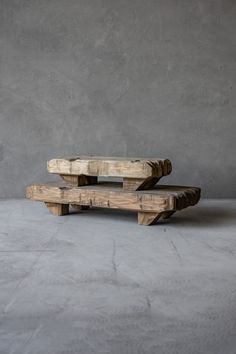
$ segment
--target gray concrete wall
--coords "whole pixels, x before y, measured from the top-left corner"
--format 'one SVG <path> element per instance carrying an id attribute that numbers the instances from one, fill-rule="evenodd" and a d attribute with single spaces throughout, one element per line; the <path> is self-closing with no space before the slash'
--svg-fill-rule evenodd
<path id="1" fill-rule="evenodd" d="M 236 197 L 235 181 L 236 177 L 236 116 L 236 0 L 201 1 L 189 0 L 41 0 L 0 0 L 0 197 L 23 197 L 25 186 L 32 182 L 49 180 L 46 170 L 46 160 L 56 156 L 72 154 L 88 154 L 169 157 L 173 163 L 173 173 L 165 182 L 200 185 L 203 189 L 203 195 L 214 197 Z"/>

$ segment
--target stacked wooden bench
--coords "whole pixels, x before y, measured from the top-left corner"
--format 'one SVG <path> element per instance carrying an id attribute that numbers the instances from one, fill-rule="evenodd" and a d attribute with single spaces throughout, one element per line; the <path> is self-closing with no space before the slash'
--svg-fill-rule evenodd
<path id="1" fill-rule="evenodd" d="M 78 211 L 92 207 L 119 209 L 130 210 L 138 212 L 138 224 L 151 225 L 161 218 L 169 218 L 174 212 L 196 204 L 200 198 L 200 189 L 196 187 L 174 186 L 159 185 L 158 183 L 161 178 L 170 174 L 172 169 L 171 162 L 167 159 L 155 159 L 99 157 L 91 157 L 82 156 L 78 157 L 53 159 L 49 161 L 47 165 L 49 173 L 59 174 L 62 178 L 62 182 L 47 184 L 34 184 L 26 188 L 26 194 L 27 198 L 38 201 L 44 202 L 53 215 L 65 215 L 69 213 L 69 205 Z M 108 182 L 104 180 L 106 177 L 120 178 L 122 182 Z"/>

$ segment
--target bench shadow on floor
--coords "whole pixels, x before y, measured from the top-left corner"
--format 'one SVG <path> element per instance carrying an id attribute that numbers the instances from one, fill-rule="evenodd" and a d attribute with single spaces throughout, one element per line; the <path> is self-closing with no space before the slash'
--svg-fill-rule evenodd
<path id="1" fill-rule="evenodd" d="M 230 209 L 230 206 L 227 208 L 223 206 L 206 205 L 202 204 L 179 212 L 177 212 L 167 221 L 172 224 L 180 224 L 184 227 L 185 225 L 188 226 L 203 227 L 221 225 L 221 224 L 225 226 L 228 223 L 233 223 L 236 219 L 236 209 Z"/>
<path id="2" fill-rule="evenodd" d="M 165 224 L 166 226 L 169 224 L 173 226 L 174 224 L 183 226 L 187 226 L 204 227 L 214 225 L 222 225 L 228 222 L 231 223 L 236 219 L 236 209 L 230 209 L 230 205 L 226 208 L 225 206 L 221 206 L 207 205 L 201 204 L 194 207 L 185 209 L 187 210 L 177 211 L 171 218 L 164 220 L 159 220 L 156 224 Z M 137 212 L 117 210 L 97 208 L 94 208 L 87 210 L 81 212 L 89 218 L 94 219 L 100 219 L 100 220 L 109 218 L 109 220 L 117 221 L 119 220 L 125 222 L 133 223 L 137 223 Z M 72 209 L 70 212 L 74 217 L 78 214 Z"/>

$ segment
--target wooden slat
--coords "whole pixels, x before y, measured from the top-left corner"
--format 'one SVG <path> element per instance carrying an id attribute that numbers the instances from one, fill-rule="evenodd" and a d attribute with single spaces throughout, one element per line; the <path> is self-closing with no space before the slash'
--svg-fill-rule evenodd
<path id="1" fill-rule="evenodd" d="M 106 208 L 125 209 L 136 211 L 147 212 L 155 211 L 156 212 L 163 212 L 179 210 L 190 205 L 193 205 L 197 203 L 200 197 L 200 189 L 195 187 L 177 187 L 159 186 L 153 190 L 141 191 L 127 191 L 122 188 L 122 184 L 106 183 L 98 183 L 100 184 L 81 187 L 75 187 L 66 185 L 50 184 L 36 184 L 27 188 L 26 195 L 29 199 L 52 203 L 67 204 L 75 204 Z"/>
<path id="2" fill-rule="evenodd" d="M 171 163 L 168 159 L 150 158 L 131 158 L 111 157 L 82 156 L 78 157 L 60 158 L 48 161 L 47 166 L 49 172 L 64 175 L 80 175 L 104 177 L 120 177 L 137 178 L 160 177 L 168 175 L 171 171 Z"/>

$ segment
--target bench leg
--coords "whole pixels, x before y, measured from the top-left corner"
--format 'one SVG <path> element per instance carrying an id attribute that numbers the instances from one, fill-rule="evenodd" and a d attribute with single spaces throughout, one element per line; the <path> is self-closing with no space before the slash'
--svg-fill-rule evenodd
<path id="1" fill-rule="evenodd" d="M 123 189 L 130 190 L 141 190 L 152 189 L 159 180 L 161 178 L 157 177 L 150 177 L 145 179 L 139 178 L 123 178 Z"/>
<path id="2" fill-rule="evenodd" d="M 142 225 L 146 225 L 146 226 L 154 224 L 162 215 L 162 212 L 138 212 L 138 224 Z"/>
<path id="3" fill-rule="evenodd" d="M 76 175 L 60 175 L 63 180 L 68 183 L 77 186 L 82 186 L 86 185 L 97 184 L 97 177 L 95 176 Z"/>
<path id="4" fill-rule="evenodd" d="M 175 211 L 166 211 L 168 212 L 163 212 L 162 215 L 163 220 L 164 219 L 168 219 L 169 217 L 175 213 Z"/>
<path id="5" fill-rule="evenodd" d="M 60 216 L 69 214 L 69 204 L 67 204 L 51 203 L 45 202 L 45 204 L 51 213 L 56 216 Z"/>

